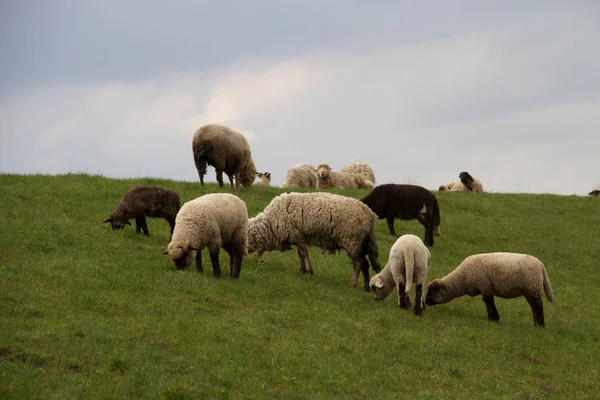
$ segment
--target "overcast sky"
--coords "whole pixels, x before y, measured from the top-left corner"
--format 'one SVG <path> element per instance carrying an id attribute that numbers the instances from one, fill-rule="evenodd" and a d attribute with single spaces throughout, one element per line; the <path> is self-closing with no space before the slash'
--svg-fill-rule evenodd
<path id="1" fill-rule="evenodd" d="M 198 182 L 191 151 L 192 134 L 203 124 L 222 123 L 247 135 L 258 170 L 272 172 L 272 184 L 279 186 L 289 166 L 301 162 L 317 163 L 327 161 L 338 171 L 351 159 L 363 159 L 373 166 L 379 183 L 415 183 L 431 189 L 455 179 L 464 169 L 480 179 L 488 192 L 573 193 L 585 195 L 600 184 L 600 1 L 495 1 L 303 0 L 137 1 L 24 0 L 0 2 L 0 172 L 60 174 L 70 172 L 84 172 L 112 177 L 160 177 Z M 214 170 L 209 168 L 207 179 L 215 182 Z"/>

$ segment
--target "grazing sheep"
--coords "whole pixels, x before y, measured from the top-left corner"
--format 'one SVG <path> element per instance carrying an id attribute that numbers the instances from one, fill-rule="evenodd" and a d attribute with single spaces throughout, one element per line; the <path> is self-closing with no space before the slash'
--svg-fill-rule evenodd
<path id="1" fill-rule="evenodd" d="M 309 188 L 316 188 L 317 178 L 315 168 L 312 164 L 301 163 L 293 166 L 287 171 L 285 180 L 280 186 L 280 188 L 290 188 L 294 187 Z"/>
<path id="2" fill-rule="evenodd" d="M 376 183 L 374 171 L 370 165 L 363 161 L 357 160 L 351 160 L 342 168 L 341 173 L 357 173 L 363 175 L 365 179 L 370 181 L 374 184 Z"/>
<path id="3" fill-rule="evenodd" d="M 243 200 L 234 195 L 226 193 L 214 193 L 199 197 L 184 204 L 177 215 L 175 229 L 171 241 L 163 254 L 167 254 L 180 271 L 190 264 L 195 257 L 197 271 L 203 273 L 201 251 L 204 247 L 208 247 L 214 276 L 220 277 L 219 251 L 221 247 L 226 250 L 230 258 L 230 278 L 238 278 L 241 270 L 242 259 L 247 253 L 248 215 L 246 205 Z"/>
<path id="4" fill-rule="evenodd" d="M 465 187 L 470 191 L 474 193 L 481 193 L 483 192 L 483 188 L 481 182 L 476 178 L 472 176 L 468 173 L 468 172 L 464 171 L 459 174 L 459 176 L 460 180 Z"/>
<path id="5" fill-rule="evenodd" d="M 364 203 L 381 219 L 385 218 L 389 228 L 389 234 L 395 236 L 394 221 L 396 217 L 405 220 L 417 219 L 425 228 L 424 242 L 429 246 L 433 246 L 434 242 L 434 236 L 440 236 L 440 214 L 438 202 L 434 194 L 429 190 L 421 186 L 405 184 L 385 184 L 377 186 L 371 193 L 359 200 Z"/>
<path id="6" fill-rule="evenodd" d="M 376 301 L 383 300 L 392 292 L 394 288 L 398 287 L 398 305 L 403 308 L 409 308 L 411 303 L 409 296 L 412 283 L 416 283 L 414 315 L 421 316 L 425 305 L 423 287 L 426 282 L 431 263 L 431 256 L 429 251 L 420 238 L 414 235 L 408 234 L 398 238 L 392 247 L 390 251 L 388 262 L 382 271 L 373 277 L 370 282 L 370 288 Z"/>
<path id="7" fill-rule="evenodd" d="M 542 297 L 543 291 L 549 301 L 553 301 L 553 294 L 549 279 L 543 263 L 534 256 L 524 254 L 500 252 L 472 255 L 464 259 L 458 267 L 441 279 L 435 279 L 429 283 L 426 298 L 426 304 L 430 306 L 445 303 L 463 295 L 476 296 L 481 294 L 486 305 L 488 316 L 488 320 L 498 322 L 500 317 L 494 302 L 494 295 L 503 298 L 512 298 L 524 296 L 532 309 L 534 325 L 545 326 L 544 319 Z"/>
<path id="8" fill-rule="evenodd" d="M 117 205 L 113 212 L 103 223 L 110 223 L 113 230 L 123 229 L 126 224 L 131 226 L 130 219 L 135 218 L 136 226 L 136 234 L 143 230 L 145 235 L 149 235 L 149 233 L 145 217 L 164 218 L 170 225 L 172 236 L 174 229 L 176 216 L 180 208 L 180 198 L 176 192 L 158 187 L 134 187 L 126 192 Z"/>
<path id="9" fill-rule="evenodd" d="M 195 164 L 198 172 L 201 184 L 204 185 L 204 175 L 206 174 L 207 164 L 213 166 L 216 171 L 216 177 L 220 187 L 223 187 L 223 172 L 227 173 L 232 189 L 234 185 L 233 181 L 235 176 L 235 186 L 238 190 L 240 182 L 244 188 L 250 188 L 255 180 L 256 168 L 252 158 L 249 143 L 242 134 L 224 126 L 215 124 L 202 126 L 194 133 L 192 146 Z"/>
<path id="10" fill-rule="evenodd" d="M 321 163 L 316 167 L 317 179 L 316 189 L 340 188 L 345 189 L 372 189 L 374 186 L 373 182 L 365 179 L 363 175 L 354 173 L 349 173 L 333 172 L 331 166 L 326 163 Z"/>
<path id="11" fill-rule="evenodd" d="M 271 178 L 271 174 L 270 172 L 266 172 L 262 173 L 257 171 L 256 176 L 260 179 L 258 180 L 253 182 L 253 186 L 268 187 L 270 186 Z"/>
<path id="12" fill-rule="evenodd" d="M 589 193 L 588 194 L 588 195 L 593 196 L 598 196 L 600 195 L 600 191 L 599 189 L 595 189 L 593 190 Z"/>
<path id="13" fill-rule="evenodd" d="M 317 246 L 332 253 L 343 248 L 353 261 L 353 272 L 351 283 L 355 287 L 361 270 L 362 271 L 365 290 L 369 291 L 369 263 L 364 256 L 368 257 L 374 271 L 379 272 L 378 250 L 374 232 L 375 214 L 365 205 L 353 198 L 327 193 L 284 193 L 274 198 L 261 213 L 248 221 L 248 250 L 261 252 L 274 250 L 283 251 L 291 250 L 291 245 L 296 245 L 300 261 L 300 272 L 309 274 L 313 273 L 308 254 L 308 246 Z"/>

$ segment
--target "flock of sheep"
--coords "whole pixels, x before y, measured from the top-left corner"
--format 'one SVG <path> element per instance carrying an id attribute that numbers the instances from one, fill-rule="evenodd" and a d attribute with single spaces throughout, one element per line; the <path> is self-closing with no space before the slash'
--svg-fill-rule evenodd
<path id="1" fill-rule="evenodd" d="M 552 289 L 543 263 L 531 255 L 511 253 L 492 253 L 471 255 L 449 274 L 428 284 L 426 294 L 424 289 L 431 264 L 431 254 L 426 246 L 434 246 L 434 236 L 440 235 L 440 213 L 437 199 L 432 191 L 417 185 L 386 184 L 375 187 L 375 176 L 371 166 L 361 161 L 353 160 L 339 172 L 334 172 L 329 164 L 296 164 L 288 170 L 282 188 L 306 187 L 315 189 L 340 188 L 373 189 L 361 200 L 326 192 L 286 193 L 277 196 L 256 216 L 249 218 L 245 202 L 233 194 L 219 193 L 203 195 L 180 206 L 179 196 L 174 191 L 156 187 L 138 187 L 130 189 L 119 202 L 114 211 L 104 222 L 111 224 L 113 229 L 121 229 L 135 219 L 137 231 L 149 235 L 145 217 L 165 218 L 171 226 L 171 239 L 165 252 L 179 270 L 195 262 L 197 271 L 203 272 L 201 252 L 204 247 L 208 249 L 214 276 L 220 277 L 219 251 L 222 247 L 230 256 L 230 278 L 239 278 L 243 259 L 250 252 L 254 252 L 261 262 L 265 251 L 287 251 L 296 245 L 301 273 L 313 274 L 307 247 L 316 246 L 324 253 L 345 250 L 352 261 L 353 271 L 351 283 L 355 287 L 362 272 L 364 289 L 371 292 L 376 300 L 383 300 L 397 287 L 399 307 L 407 308 L 411 305 L 409 294 L 415 283 L 414 315 L 422 315 L 424 307 L 448 302 L 456 297 L 482 295 L 490 321 L 499 321 L 499 315 L 494 303 L 494 296 L 502 298 L 525 297 L 532 310 L 534 325 L 544 326 L 542 295 L 553 302 Z M 223 187 L 223 172 L 227 175 L 232 187 L 270 186 L 270 172 L 257 172 L 248 142 L 242 134 L 221 125 L 202 126 L 193 136 L 193 156 L 202 186 L 208 165 L 215 167 L 218 184 Z M 425 228 L 424 240 L 409 234 L 399 237 L 392 247 L 385 267 L 381 270 L 375 233 L 375 222 L 378 218 L 387 220 L 390 235 L 395 235 L 394 219 L 417 219 Z M 484 192 L 481 182 L 466 172 L 461 172 L 459 181 L 440 186 L 439 190 Z M 377 274 L 370 279 L 369 265 Z"/>

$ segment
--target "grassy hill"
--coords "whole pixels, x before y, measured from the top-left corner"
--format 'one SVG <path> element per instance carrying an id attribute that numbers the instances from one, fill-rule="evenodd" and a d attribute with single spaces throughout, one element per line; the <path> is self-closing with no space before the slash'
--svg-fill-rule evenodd
<path id="1" fill-rule="evenodd" d="M 165 220 L 149 219 L 150 237 L 135 233 L 134 226 L 116 232 L 103 222 L 128 188 L 138 185 L 158 185 L 178 191 L 183 203 L 206 193 L 224 191 L 213 183 L 201 188 L 200 183 L 149 179 L 118 180 L 81 174 L 24 176 L 0 174 L 0 397 L 54 399 L 79 398 L 245 398 L 384 398 L 573 399 L 594 398 L 600 391 L 600 198 L 549 195 L 437 193 L 442 216 L 441 233 L 432 249 L 432 269 L 428 280 L 444 276 L 470 254 L 495 251 L 526 252 L 544 261 L 555 293 L 555 303 L 545 301 L 546 329 L 533 327 L 531 311 L 524 298 L 496 301 L 501 318 L 499 324 L 489 323 L 482 298 L 462 297 L 447 304 L 426 308 L 422 319 L 397 307 L 395 291 L 385 302 L 375 303 L 370 293 L 349 286 L 351 262 L 344 252 L 323 258 L 315 248 L 309 252 L 315 275 L 301 276 L 297 252 L 265 253 L 266 263 L 260 265 L 252 255 L 244 260 L 240 280 L 213 279 L 208 256 L 204 250 L 205 274 L 198 274 L 193 267 L 179 273 L 163 253 L 169 240 L 169 227 Z M 283 190 L 271 188 L 235 191 L 246 202 L 251 217 Z M 389 236 L 384 220 L 377 222 L 377 236 L 382 266 L 395 239 Z M 423 235 L 423 228 L 416 222 L 396 221 L 396 232 Z M 356 190 L 342 193 L 358 198 L 367 192 Z M 227 257 L 222 251 L 222 267 L 227 277 Z"/>

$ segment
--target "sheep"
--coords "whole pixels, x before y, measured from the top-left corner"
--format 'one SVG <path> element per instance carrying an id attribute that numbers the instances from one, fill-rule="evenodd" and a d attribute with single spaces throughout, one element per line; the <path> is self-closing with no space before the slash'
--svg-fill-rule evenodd
<path id="1" fill-rule="evenodd" d="M 424 242 L 429 246 L 434 246 L 434 236 L 440 236 L 440 213 L 437 199 L 431 191 L 421 186 L 405 184 L 384 184 L 376 187 L 367 195 L 359 200 L 364 203 L 381 219 L 385 218 L 389 228 L 389 235 L 396 236 L 394 221 L 396 217 L 405 220 L 417 219 L 425 228 Z"/>
<path id="2" fill-rule="evenodd" d="M 589 193 L 587 194 L 591 196 L 596 196 L 596 197 L 600 195 L 600 191 L 599 189 L 595 189 L 593 190 Z"/>
<path id="3" fill-rule="evenodd" d="M 542 292 L 545 292 L 546 297 L 551 303 L 554 298 L 549 279 L 543 263 L 536 257 L 526 254 L 498 252 L 472 255 L 464 259 L 458 267 L 441 279 L 435 279 L 429 283 L 425 302 L 429 306 L 446 303 L 455 298 L 465 295 L 476 296 L 481 294 L 487 309 L 489 321 L 499 322 L 500 317 L 494 302 L 494 296 L 505 298 L 525 297 L 532 310 L 534 325 L 545 327 L 542 298 Z"/>
<path id="4" fill-rule="evenodd" d="M 214 193 L 199 197 L 184 204 L 177 215 L 174 233 L 167 249 L 163 254 L 168 254 L 171 260 L 179 270 L 186 268 L 195 256 L 197 272 L 203 272 L 202 264 L 201 251 L 204 247 L 208 247 L 214 276 L 220 278 L 219 251 L 221 247 L 226 250 L 230 258 L 230 278 L 238 278 L 241 271 L 242 259 L 247 253 L 248 216 L 246 204 L 238 197 L 232 194 L 224 193 Z"/>
<path id="5" fill-rule="evenodd" d="M 302 163 L 293 165 L 287 172 L 284 182 L 280 186 L 280 188 L 302 187 L 309 188 L 316 188 L 317 179 L 316 170 L 314 166 L 310 164 Z"/>
<path id="6" fill-rule="evenodd" d="M 120 200 L 112 214 L 102 222 L 105 223 L 110 223 L 113 230 L 118 230 L 123 229 L 126 224 L 131 226 L 130 219 L 135 218 L 136 226 L 136 234 L 143 230 L 145 235 L 149 236 L 149 233 L 145 217 L 163 218 L 169 223 L 172 237 L 175 226 L 176 216 L 180 208 L 180 200 L 179 196 L 175 191 L 158 187 L 134 187 L 126 192 Z"/>
<path id="7" fill-rule="evenodd" d="M 459 174 L 459 176 L 460 180 L 465 187 L 470 191 L 474 193 L 482 193 L 483 191 L 483 187 L 479 179 L 476 178 L 471 175 L 468 172 L 464 171 Z"/>
<path id="8" fill-rule="evenodd" d="M 424 308 L 424 296 L 423 287 L 426 282 L 431 263 L 431 254 L 420 238 L 414 235 L 409 234 L 399 237 L 393 245 L 390 251 L 388 262 L 381 272 L 374 276 L 370 282 L 370 288 L 376 301 L 384 300 L 397 286 L 398 290 L 398 305 L 402 308 L 409 308 L 411 303 L 409 296 L 412 283 L 416 283 L 414 314 L 418 316 L 422 315 Z"/>
<path id="9" fill-rule="evenodd" d="M 358 173 L 364 176 L 368 180 L 375 184 L 376 182 L 374 171 L 370 165 L 363 161 L 357 160 L 351 160 L 341 169 L 340 173 Z"/>
<path id="10" fill-rule="evenodd" d="M 300 259 L 300 271 L 305 274 L 313 274 L 307 250 L 308 246 L 317 246 L 331 253 L 342 249 L 346 251 L 353 262 L 353 272 L 351 283 L 355 288 L 360 270 L 363 274 L 365 290 L 369 291 L 369 263 L 364 256 L 368 256 L 373 271 L 379 272 L 378 250 L 374 230 L 376 216 L 367 206 L 353 198 L 327 193 L 294 193 L 281 194 L 273 199 L 262 212 L 249 220 L 248 227 L 248 252 L 256 251 L 260 254 L 265 251 L 288 251 L 295 245 Z"/>
<path id="11" fill-rule="evenodd" d="M 316 189 L 340 188 L 345 189 L 371 189 L 375 186 L 370 180 L 365 179 L 363 175 L 354 173 L 347 173 L 333 172 L 331 166 L 326 163 L 321 163 L 316 167 L 317 179 Z"/>
<path id="12" fill-rule="evenodd" d="M 271 174 L 270 172 L 266 172 L 262 173 L 257 171 L 256 176 L 260 179 L 255 181 L 254 181 L 252 186 L 255 187 L 255 186 L 260 187 L 268 187 L 270 186 L 271 178 Z"/>
<path id="13" fill-rule="evenodd" d="M 195 165 L 197 169 L 201 184 L 204 185 L 204 175 L 206 174 L 207 164 L 213 166 L 216 171 L 216 177 L 220 187 L 224 187 L 223 180 L 223 172 L 226 172 L 233 190 L 235 176 L 235 186 L 238 190 L 240 182 L 244 188 L 250 188 L 255 180 L 256 168 L 252 158 L 249 144 L 244 135 L 229 128 L 218 124 L 204 125 L 195 132 L 192 145 Z"/>

